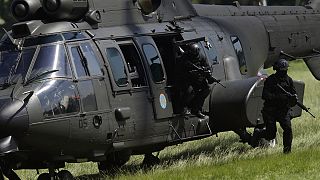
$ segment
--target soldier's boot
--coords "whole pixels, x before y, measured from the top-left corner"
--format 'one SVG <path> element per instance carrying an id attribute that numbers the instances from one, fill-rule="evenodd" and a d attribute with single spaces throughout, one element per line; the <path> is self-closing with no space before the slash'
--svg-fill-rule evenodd
<path id="1" fill-rule="evenodd" d="M 269 147 L 274 148 L 276 145 L 276 139 L 273 139 L 269 141 Z"/>
<path id="2" fill-rule="evenodd" d="M 196 113 L 195 114 L 196 116 L 201 119 L 205 119 L 207 116 L 201 113 L 203 112 L 199 111 Z"/>
<path id="3" fill-rule="evenodd" d="M 183 116 L 187 116 L 191 115 L 191 113 L 189 109 L 190 108 L 185 107 L 183 110 L 182 114 Z"/>
<path id="4" fill-rule="evenodd" d="M 291 146 L 285 146 L 283 150 L 284 155 L 285 154 L 287 154 L 291 153 Z"/>

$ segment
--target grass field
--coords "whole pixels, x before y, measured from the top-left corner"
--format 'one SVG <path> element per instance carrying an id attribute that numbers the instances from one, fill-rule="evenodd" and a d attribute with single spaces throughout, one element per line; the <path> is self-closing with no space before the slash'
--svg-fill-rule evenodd
<path id="1" fill-rule="evenodd" d="M 294 137 L 293 148 L 293 153 L 286 155 L 282 154 L 282 132 L 280 127 L 278 130 L 277 139 L 278 143 L 276 147 L 271 149 L 253 148 L 246 144 L 239 143 L 237 135 L 230 132 L 224 133 L 220 133 L 218 137 L 212 137 L 200 140 L 166 148 L 160 154 L 161 164 L 150 169 L 146 170 L 139 167 L 144 157 L 140 156 L 132 156 L 131 160 L 124 166 L 116 176 L 112 177 L 105 175 L 99 175 L 95 164 L 91 163 L 75 164 L 68 164 L 66 168 L 81 180 L 88 179 L 108 179 L 112 178 L 119 179 L 320 179 L 320 173 L 319 169 L 320 159 L 320 121 L 313 119 L 304 112 L 302 117 L 293 120 Z M 302 62 L 293 62 L 291 66 L 289 73 L 293 79 L 305 81 L 306 85 L 305 100 L 304 102 L 306 106 L 311 107 L 311 111 L 318 117 L 320 117 L 319 87 L 319 82 L 315 80 Z M 22 179 L 36 179 L 36 172 L 23 170 L 18 172 Z"/>

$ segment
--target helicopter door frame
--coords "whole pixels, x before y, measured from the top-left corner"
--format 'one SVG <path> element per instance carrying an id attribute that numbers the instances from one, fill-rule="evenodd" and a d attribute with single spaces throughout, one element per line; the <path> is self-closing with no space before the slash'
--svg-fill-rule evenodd
<path id="1" fill-rule="evenodd" d="M 153 104 L 154 114 L 155 119 L 160 119 L 169 118 L 173 116 L 173 109 L 172 100 L 169 87 L 167 85 L 167 77 L 165 69 L 160 53 L 156 44 L 151 36 L 141 36 L 139 37 L 134 37 L 133 39 L 140 52 L 142 58 L 144 62 L 144 64 L 148 78 L 151 92 L 151 100 Z M 149 54 L 146 54 L 147 46 L 151 50 L 150 48 L 154 48 L 156 56 L 152 58 L 148 58 Z M 155 58 L 159 60 L 159 63 L 154 63 Z M 161 68 L 163 77 L 154 77 L 159 75 L 161 75 Z"/>

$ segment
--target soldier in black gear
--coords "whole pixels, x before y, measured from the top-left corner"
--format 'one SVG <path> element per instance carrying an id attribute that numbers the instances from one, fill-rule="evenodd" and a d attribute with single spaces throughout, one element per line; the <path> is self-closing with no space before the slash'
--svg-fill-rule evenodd
<path id="1" fill-rule="evenodd" d="M 191 109 L 191 114 L 193 114 L 200 118 L 205 118 L 205 115 L 201 113 L 202 107 L 206 98 L 210 93 L 210 88 L 209 84 L 213 83 L 215 79 L 211 75 L 210 67 L 205 56 L 200 53 L 200 48 L 197 43 L 193 43 L 188 45 L 185 49 L 186 50 L 180 59 L 180 63 L 178 64 L 178 68 L 180 68 L 180 78 L 179 79 L 181 88 L 184 92 L 184 96 L 182 98 L 183 106 L 187 107 Z M 192 95 L 190 92 L 190 87 L 192 87 Z"/>
<path id="2" fill-rule="evenodd" d="M 265 83 L 262 95 L 262 99 L 265 99 L 264 106 L 262 112 L 263 117 L 266 127 L 266 140 L 272 141 L 276 136 L 276 121 L 278 121 L 283 130 L 283 143 L 284 147 L 283 152 L 286 153 L 290 153 L 291 149 L 292 141 L 293 137 L 291 123 L 291 117 L 289 112 L 290 108 L 296 105 L 297 101 L 296 91 L 293 82 L 292 78 L 287 75 L 287 71 L 289 66 L 288 62 L 284 59 L 280 59 L 274 64 L 273 68 L 277 72 L 268 77 Z M 279 85 L 292 94 L 292 96 L 288 96 L 287 94 L 284 94 L 282 90 L 278 87 Z"/>

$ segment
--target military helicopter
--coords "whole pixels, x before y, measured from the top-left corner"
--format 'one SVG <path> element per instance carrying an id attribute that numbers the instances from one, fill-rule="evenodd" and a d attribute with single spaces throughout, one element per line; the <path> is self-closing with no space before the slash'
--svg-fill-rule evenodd
<path id="1" fill-rule="evenodd" d="M 145 161 L 151 163 L 159 160 L 150 153 L 160 151 L 165 147 L 208 137 L 224 131 L 235 131 L 249 127 L 257 127 L 264 123 L 261 114 L 262 102 L 261 95 L 265 78 L 263 69 L 270 67 L 281 55 L 292 59 L 303 58 L 316 79 L 320 79 L 319 67 L 320 37 L 318 30 L 320 26 L 320 9 L 309 7 L 278 7 L 242 6 L 236 2 L 232 5 L 225 6 L 211 5 L 192 5 L 191 1 L 171 0 L 24 0 L 13 0 L 11 8 L 12 14 L 19 22 L 13 25 L 11 30 L 2 37 L 0 47 L 0 163 L 3 174 L 10 179 L 19 179 L 13 170 L 24 169 L 49 169 L 49 173 L 42 173 L 37 179 L 72 179 L 72 174 L 65 170 L 56 172 L 57 169 L 64 168 L 65 163 L 97 162 L 99 170 L 103 171 L 125 164 L 131 155 L 146 154 Z M 201 51 L 207 58 L 213 72 L 212 76 L 219 80 L 222 85 L 217 84 L 212 85 L 211 94 L 206 100 L 203 110 L 210 118 L 200 119 L 194 115 L 184 116 L 180 114 L 181 105 L 175 79 L 176 73 L 176 62 L 185 45 L 192 42 L 198 43 L 201 47 Z M 295 82 L 300 100 L 303 100 L 304 82 Z M 298 107 L 292 110 L 293 117 L 299 117 L 302 112 Z"/>

